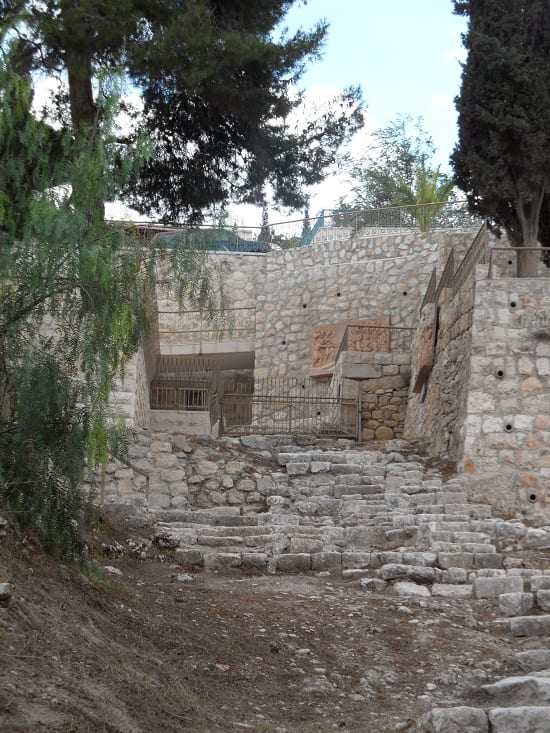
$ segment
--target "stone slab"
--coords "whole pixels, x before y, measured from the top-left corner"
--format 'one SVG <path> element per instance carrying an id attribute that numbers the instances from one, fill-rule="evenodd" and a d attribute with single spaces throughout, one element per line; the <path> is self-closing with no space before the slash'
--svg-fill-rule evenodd
<path id="1" fill-rule="evenodd" d="M 512 703 L 516 705 L 544 704 L 550 702 L 550 678 L 525 675 L 521 676 L 509 677 L 494 683 L 487 685 L 483 685 L 482 688 L 489 696 L 497 702 L 503 704 L 507 704 Z"/>
<path id="2" fill-rule="evenodd" d="M 550 615 L 545 615 L 543 616 L 522 616 L 510 619 L 510 630 L 513 636 L 550 636 Z"/>
<path id="3" fill-rule="evenodd" d="M 311 555 L 307 553 L 289 553 L 278 556 L 276 566 L 278 571 L 292 573 L 307 572 L 311 570 Z"/>
<path id="4" fill-rule="evenodd" d="M 492 733 L 549 733 L 550 729 L 550 706 L 520 706 L 516 707 L 492 708 L 488 714 Z"/>
<path id="5" fill-rule="evenodd" d="M 499 608 L 502 615 L 507 617 L 524 616 L 532 610 L 534 602 L 534 596 L 530 593 L 506 593 L 499 595 Z"/>
<path id="6" fill-rule="evenodd" d="M 474 581 L 473 587 L 474 591 L 474 596 L 479 599 L 493 597 L 505 593 L 523 592 L 523 579 L 519 576 L 499 576 L 495 577 L 477 577 Z"/>
<path id="7" fill-rule="evenodd" d="M 488 733 L 489 729 L 489 725 L 487 715 L 484 710 L 477 708 L 462 706 L 442 708 L 435 708 L 421 718 L 419 729 L 424 733 Z"/>

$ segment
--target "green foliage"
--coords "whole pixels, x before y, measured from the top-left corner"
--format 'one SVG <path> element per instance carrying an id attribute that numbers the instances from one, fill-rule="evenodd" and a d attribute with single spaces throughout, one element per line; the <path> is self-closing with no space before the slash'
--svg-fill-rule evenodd
<path id="1" fill-rule="evenodd" d="M 65 120 L 70 117 L 74 131 L 91 124 L 96 112 L 91 80 L 98 71 L 122 67 L 141 94 L 143 105 L 135 120 L 140 133 L 156 141 L 155 153 L 135 177 L 127 181 L 126 196 L 140 212 L 170 221 L 198 221 L 202 209 L 230 198 L 260 204 L 266 184 L 277 203 L 300 209 L 305 201 L 304 187 L 319 182 L 336 157 L 340 146 L 362 125 L 360 89 L 349 88 L 328 107 L 309 115 L 301 126 L 290 122 L 301 101 L 295 89 L 307 61 L 319 56 L 328 26 L 320 22 L 310 32 L 300 31 L 289 37 L 282 27 L 283 18 L 294 0 L 187 0 L 123 1 L 115 3 L 81 0 L 77 3 L 10 0 L 0 3 L 0 28 L 18 27 L 18 33 L 32 43 L 34 68 L 50 73 L 67 71 L 68 95 L 58 97 L 58 116 Z"/>
<path id="2" fill-rule="evenodd" d="M 415 121 L 409 116 L 398 116 L 394 121 L 374 133 L 374 143 L 362 160 L 352 162 L 349 171 L 353 183 L 351 197 L 341 203 L 338 213 L 339 219 L 345 223 L 346 215 L 355 217 L 355 211 L 395 206 L 410 206 L 410 214 L 423 232 L 429 229 L 452 193 L 455 182 L 432 164 L 435 148 L 432 140 L 425 131 L 420 118 Z M 440 202 L 441 206 L 424 206 Z"/>
<path id="3" fill-rule="evenodd" d="M 114 384 L 148 330 L 148 293 L 154 292 L 159 251 L 130 232 L 104 223 L 98 203 L 111 198 L 148 154 L 147 146 L 121 146 L 118 142 L 112 116 L 117 107 L 117 78 L 103 80 L 98 94 L 98 115 L 93 125 L 75 136 L 66 130 L 54 135 L 30 114 L 30 81 L 14 72 L 11 52 L 0 62 L 0 129 L 4 132 L 0 154 L 0 413 L 0 496 L 22 527 L 35 526 L 49 550 L 64 559 L 85 558 L 84 527 L 89 516 L 91 497 L 82 488 L 86 468 L 106 463 L 108 455 L 125 447 L 126 430 L 110 412 L 108 401 Z M 176 293 L 181 302 L 190 297 L 205 313 L 217 310 L 221 304 L 212 289 L 212 278 L 202 254 L 175 246 L 170 255 Z"/>
<path id="4" fill-rule="evenodd" d="M 464 40 L 468 55 L 463 71 L 461 91 L 456 103 L 459 116 L 459 141 L 452 157 L 458 184 L 467 195 L 471 211 L 489 218 L 494 227 L 505 229 L 512 243 L 518 246 L 536 246 L 540 214 L 550 181 L 550 17 L 547 0 L 465 0 L 454 4 L 456 12 L 468 16 L 469 24 Z"/>

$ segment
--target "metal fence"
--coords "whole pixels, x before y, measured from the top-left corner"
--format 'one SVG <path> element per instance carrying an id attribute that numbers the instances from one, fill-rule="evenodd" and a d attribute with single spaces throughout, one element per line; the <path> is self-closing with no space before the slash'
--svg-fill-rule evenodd
<path id="1" fill-rule="evenodd" d="M 220 433 L 229 435 L 258 434 L 302 434 L 324 436 L 337 436 L 358 439 L 360 432 L 360 398 L 343 398 L 334 395 L 330 384 L 318 382 L 309 378 L 267 378 L 248 385 L 242 384 L 233 393 L 225 392 L 221 401 L 220 422 Z"/>
<path id="2" fill-rule="evenodd" d="M 150 383 L 150 403 L 151 409 L 162 410 L 192 411 L 209 412 L 213 416 L 212 405 L 213 397 L 218 395 L 219 379 L 216 360 L 201 358 L 192 359 L 179 356 L 161 356 L 158 361 L 156 377 Z"/>
<path id="3" fill-rule="evenodd" d="M 455 295 L 470 276 L 477 264 L 487 263 L 488 251 L 488 234 L 487 225 L 483 222 L 463 259 L 455 270 L 455 252 L 451 249 L 438 284 L 436 269 L 433 270 L 422 302 L 421 309 L 428 303 L 437 303 L 444 288 L 452 288 Z"/>

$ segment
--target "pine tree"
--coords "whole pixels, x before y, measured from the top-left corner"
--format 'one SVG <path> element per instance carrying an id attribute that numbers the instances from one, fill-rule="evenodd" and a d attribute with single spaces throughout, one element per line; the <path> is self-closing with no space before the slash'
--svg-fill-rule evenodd
<path id="1" fill-rule="evenodd" d="M 260 204 L 265 183 L 269 184 L 276 202 L 299 209 L 304 203 L 303 187 L 318 182 L 335 159 L 339 147 L 362 123 L 359 90 L 350 88 L 316 118 L 310 118 L 296 128 L 290 121 L 301 100 L 293 91 L 308 60 L 319 55 L 328 26 L 320 22 L 309 32 L 299 31 L 289 38 L 280 27 L 293 0 L 178 0 L 122 0 L 113 4 L 98 0 L 47 0 L 4 0 L 0 4 L 0 28 L 16 28 L 19 35 L 28 38 L 34 68 L 51 73 L 68 74 L 67 96 L 58 96 L 58 114 L 65 120 L 69 117 L 75 134 L 87 134 L 98 111 L 93 92 L 93 79 L 99 72 L 123 67 L 144 101 L 136 120 L 140 133 L 155 141 L 155 152 L 138 176 L 127 182 L 126 195 L 138 211 L 172 221 L 197 218 L 203 208 L 233 199 Z"/>

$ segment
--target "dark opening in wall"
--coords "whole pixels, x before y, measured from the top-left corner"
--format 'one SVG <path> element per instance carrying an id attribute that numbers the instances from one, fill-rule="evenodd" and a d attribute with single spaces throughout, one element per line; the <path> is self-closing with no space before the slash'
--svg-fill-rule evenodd
<path id="1" fill-rule="evenodd" d="M 516 301 L 511 301 L 510 303 L 510 307 L 513 308 L 515 308 L 517 304 L 516 305 Z"/>
<path id="2" fill-rule="evenodd" d="M 504 370 L 500 369 L 499 368 L 496 372 L 496 377 L 500 379 L 502 379 L 504 376 Z"/>
<path id="3" fill-rule="evenodd" d="M 538 497 L 536 492 L 532 491 L 529 495 L 528 498 L 529 502 L 533 503 L 537 501 Z"/>
<path id="4" fill-rule="evenodd" d="M 512 424 L 508 423 L 505 426 L 505 430 L 506 432 L 510 432 L 514 429 L 513 428 Z"/>

